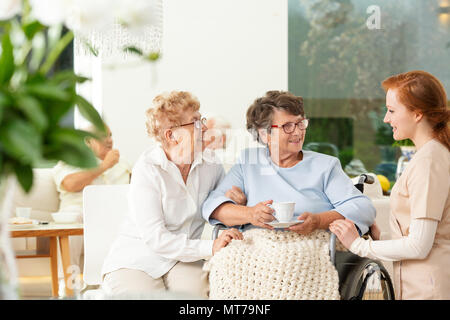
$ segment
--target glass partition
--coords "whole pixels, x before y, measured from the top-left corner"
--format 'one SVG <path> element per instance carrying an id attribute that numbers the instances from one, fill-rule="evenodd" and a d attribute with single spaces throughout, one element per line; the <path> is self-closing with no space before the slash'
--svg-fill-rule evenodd
<path id="1" fill-rule="evenodd" d="M 392 131 L 389 125 L 382 123 L 385 112 L 385 94 L 379 83 L 390 75 L 412 70 L 425 70 L 437 76 L 443 83 L 447 91 L 450 92 L 450 9 L 450 1 L 409 0 L 289 0 L 289 90 L 297 95 L 304 97 L 306 115 L 313 120 L 307 132 L 305 147 L 337 154 L 348 175 L 355 175 L 360 171 L 373 172 L 384 175 L 392 182 L 395 178 L 395 172 L 400 151 L 393 147 Z M 333 148 L 323 143 L 334 144 Z"/>

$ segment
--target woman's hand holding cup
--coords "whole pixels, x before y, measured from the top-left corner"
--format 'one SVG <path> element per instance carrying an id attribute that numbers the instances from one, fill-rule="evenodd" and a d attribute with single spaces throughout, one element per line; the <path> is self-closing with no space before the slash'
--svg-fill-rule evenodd
<path id="1" fill-rule="evenodd" d="M 274 229 L 272 226 L 265 224 L 272 221 L 276 219 L 273 215 L 274 210 L 270 207 L 268 205 L 272 204 L 274 200 L 268 200 L 266 201 L 260 202 L 254 206 L 250 208 L 250 212 L 249 219 L 251 224 L 257 226 L 264 228 L 270 229 Z"/>

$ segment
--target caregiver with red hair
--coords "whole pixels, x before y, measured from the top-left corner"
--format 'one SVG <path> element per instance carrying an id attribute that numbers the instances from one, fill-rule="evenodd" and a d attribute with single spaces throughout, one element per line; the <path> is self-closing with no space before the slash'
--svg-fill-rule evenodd
<path id="1" fill-rule="evenodd" d="M 351 220 L 336 220 L 330 225 L 330 229 L 350 251 L 363 257 L 388 261 L 394 261 L 394 285 L 397 299 L 450 299 L 450 173 L 450 141 L 449 124 L 450 112 L 447 103 L 447 95 L 441 82 L 431 74 L 423 71 L 412 71 L 389 77 L 381 83 L 386 93 L 386 113 L 384 121 L 392 126 L 394 140 L 411 139 L 418 150 L 393 187 L 390 198 L 391 209 L 390 222 L 392 239 L 386 241 L 375 224 L 371 229 L 372 240 L 361 239 Z"/>

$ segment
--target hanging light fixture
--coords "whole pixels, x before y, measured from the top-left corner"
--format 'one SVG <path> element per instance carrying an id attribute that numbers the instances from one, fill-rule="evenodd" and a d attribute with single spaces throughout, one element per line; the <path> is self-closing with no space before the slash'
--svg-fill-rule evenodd
<path id="1" fill-rule="evenodd" d="M 86 19 L 83 15 L 89 15 L 92 13 L 80 11 L 74 14 L 71 22 L 75 31 L 75 51 L 79 54 L 101 56 L 99 57 L 121 55 L 126 57 L 130 54 L 138 54 L 150 60 L 156 60 L 159 56 L 161 50 L 163 29 L 163 7 L 162 0 L 146 0 L 116 1 L 116 6 L 112 16 L 107 17 L 100 23 L 84 26 L 83 24 Z M 93 12 L 101 7 L 93 8 Z"/>

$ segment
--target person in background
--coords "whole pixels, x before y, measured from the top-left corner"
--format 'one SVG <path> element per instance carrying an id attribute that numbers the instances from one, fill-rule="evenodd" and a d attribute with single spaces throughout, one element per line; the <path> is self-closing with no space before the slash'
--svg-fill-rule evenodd
<path id="1" fill-rule="evenodd" d="M 232 134 L 230 122 L 220 116 L 213 116 L 212 118 L 208 118 L 206 126 L 209 128 L 205 133 L 205 139 L 208 143 L 207 149 L 208 148 L 214 151 L 215 156 L 222 165 L 227 173 L 234 163 L 237 155 L 233 154 L 234 149 L 230 147 L 227 140 Z"/>
<path id="2" fill-rule="evenodd" d="M 113 148 L 112 134 L 108 126 L 107 129 L 107 135 L 102 139 L 87 138 L 86 144 L 93 150 L 98 162 L 98 167 L 91 169 L 83 169 L 70 166 L 60 160 L 53 169 L 53 176 L 60 199 L 60 205 L 59 212 L 74 212 L 78 213 L 78 221 L 82 223 L 83 211 L 83 190 L 86 186 L 91 185 L 128 184 L 130 181 L 131 168 L 129 164 L 120 157 L 119 150 Z M 79 266 L 81 271 L 83 267 L 83 236 L 72 236 L 68 238 L 70 243 L 71 264 Z M 90 132 L 94 132 L 94 128 L 90 127 L 85 130 Z"/>
<path id="3" fill-rule="evenodd" d="M 207 147 L 207 148 L 215 150 L 226 149 L 227 145 L 227 138 L 226 131 L 231 129 L 231 124 L 227 120 L 222 117 L 218 116 L 214 116 L 207 119 L 206 125 L 208 129 L 205 133 L 205 140 L 210 142 Z"/>
<path id="4" fill-rule="evenodd" d="M 199 112 L 200 102 L 189 92 L 174 91 L 156 96 L 153 101 L 153 107 L 147 110 L 147 130 L 150 137 L 154 137 L 158 143 L 144 151 L 134 166 L 128 198 L 129 211 L 124 225 L 108 254 L 102 267 L 103 287 L 108 294 L 116 296 L 149 295 L 164 291 L 177 292 L 195 297 L 208 298 L 209 282 L 203 269 L 203 260 L 209 258 L 233 240 L 242 240 L 242 234 L 235 229 L 226 230 L 215 240 L 204 240 L 200 239 L 205 223 L 201 215 L 200 208 L 210 191 L 214 189 L 224 176 L 224 169 L 213 157 L 204 140 L 204 134 L 207 129 L 205 120 Z"/>
<path id="5" fill-rule="evenodd" d="M 360 238 L 351 219 L 335 221 L 330 225 L 330 229 L 350 251 L 363 257 L 388 261 L 394 261 L 394 286 L 397 299 L 450 299 L 450 269 L 448 265 L 450 261 L 450 136 L 449 127 L 450 111 L 447 102 L 447 95 L 441 82 L 431 74 L 423 71 L 411 71 L 389 77 L 381 83 L 386 93 L 386 113 L 384 121 L 392 126 L 394 140 L 411 139 L 415 144 L 417 151 L 393 187 L 390 197 L 391 210 L 390 221 L 392 240 L 374 224 L 371 228 L 372 239 L 367 240 Z"/>

